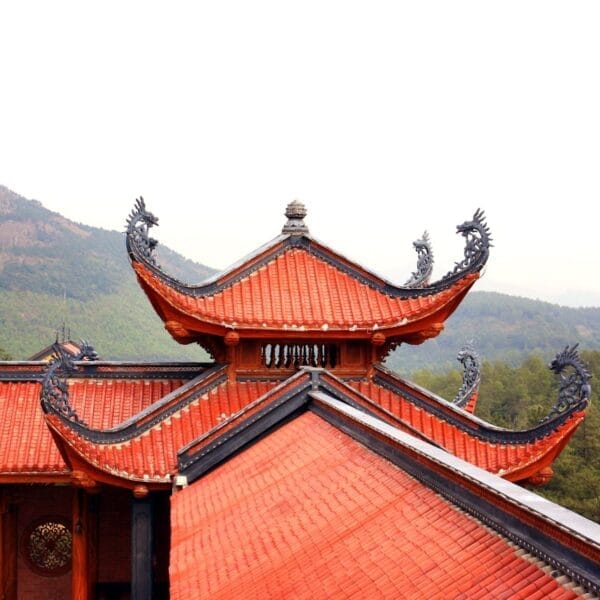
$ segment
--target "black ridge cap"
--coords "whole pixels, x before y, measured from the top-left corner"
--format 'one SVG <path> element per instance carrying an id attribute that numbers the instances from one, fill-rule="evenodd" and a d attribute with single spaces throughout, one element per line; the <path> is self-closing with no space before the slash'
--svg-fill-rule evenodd
<path id="1" fill-rule="evenodd" d="M 186 476 L 189 484 L 194 481 L 219 464 L 230 458 L 234 453 L 256 441 L 266 432 L 283 423 L 293 414 L 304 409 L 309 399 L 306 393 L 311 390 L 324 390 L 338 400 L 374 418 L 379 418 L 367 408 L 356 402 L 353 398 L 357 396 L 378 410 L 387 411 L 367 397 L 348 385 L 325 369 L 317 367 L 304 367 L 295 374 L 224 421 L 214 428 L 195 439 L 178 451 L 178 469 L 180 474 Z M 260 403 L 266 403 L 263 407 L 247 419 L 228 429 L 226 427 L 241 418 Z M 347 389 L 347 395 L 336 389 L 321 376 L 326 374 Z M 214 437 L 213 441 L 194 453 L 193 448 L 209 437 Z M 290 388 L 289 384 L 297 379 L 297 384 Z M 423 436 L 421 432 L 414 430 L 414 435 Z M 219 429 L 225 430 L 223 434 L 218 435 Z M 398 418 L 390 413 L 393 418 Z"/>
<path id="2" fill-rule="evenodd" d="M 519 486 L 399 430 L 320 391 L 310 391 L 309 396 L 318 403 L 310 405 L 310 409 L 336 427 L 398 466 L 420 481 L 514 542 L 596 593 L 600 592 L 600 564 L 536 528 L 527 524 L 497 504 L 493 504 L 440 474 L 438 470 L 434 471 L 380 438 L 385 438 L 436 465 L 484 489 L 500 501 L 504 501 L 541 519 L 551 527 L 566 533 L 596 551 L 600 551 L 600 525 Z"/>
<path id="3" fill-rule="evenodd" d="M 321 375 L 329 377 L 344 387 L 348 387 L 346 383 L 324 368 L 304 367 L 295 374 L 239 412 L 231 416 L 217 427 L 194 440 L 178 452 L 180 473 L 195 480 L 215 465 L 227 459 L 233 453 L 227 449 L 233 447 L 237 449 L 250 443 L 259 436 L 256 431 L 264 432 L 265 428 L 259 424 L 255 427 L 248 427 L 270 414 L 289 414 L 286 408 L 273 412 L 289 398 L 298 394 L 310 387 L 314 390 L 318 389 L 328 394 L 336 400 L 374 418 L 379 419 L 372 411 L 356 402 L 353 398 L 358 395 L 379 410 L 385 410 L 379 405 L 353 388 L 348 388 L 347 394 L 333 386 Z M 434 396 L 435 400 L 441 401 L 462 419 L 455 419 L 430 404 L 417 398 L 407 398 L 429 412 L 454 424 L 470 435 L 491 443 L 502 444 L 526 443 L 522 437 L 531 435 L 531 431 L 543 430 L 549 432 L 553 431 L 546 424 L 533 430 L 517 432 L 501 429 L 467 413 L 441 398 Z M 227 431 L 197 453 L 190 450 L 205 438 L 217 434 L 219 429 L 238 419 L 258 402 L 263 402 L 268 398 L 276 398 L 256 413 L 248 423 L 244 421 Z M 279 397 L 279 390 L 289 385 L 290 381 L 304 373 L 310 373 L 312 384 L 296 386 Z M 555 419 L 550 423 L 554 427 L 566 420 L 567 415 L 563 414 L 561 419 Z M 427 446 L 436 447 L 445 452 L 442 447 L 426 439 Z M 268 428 L 273 427 L 277 420 L 269 420 Z M 415 431 L 413 435 L 423 438 L 422 432 Z M 471 428 L 465 420 L 474 422 Z M 393 393 L 400 393 L 394 388 Z M 235 439 L 239 433 L 240 439 Z"/>
<path id="4" fill-rule="evenodd" d="M 186 477 L 188 483 L 192 483 L 216 466 L 229 459 L 235 453 L 259 439 L 273 429 L 279 426 L 294 416 L 304 411 L 309 400 L 307 393 L 313 386 L 312 377 L 302 377 L 296 385 L 279 395 L 276 390 L 272 390 L 254 402 L 263 401 L 270 396 L 275 396 L 275 398 L 251 416 L 217 437 L 214 441 L 195 453 L 190 451 L 207 433 L 193 441 L 178 452 L 178 473 Z M 241 411 L 229 418 L 222 426 L 242 415 Z"/>
<path id="5" fill-rule="evenodd" d="M 201 372 L 214 367 L 216 363 L 176 362 L 159 362 L 155 363 L 132 361 L 74 361 L 77 370 L 71 374 L 66 374 L 66 379 L 183 379 L 195 377 Z M 42 381 L 50 363 L 45 361 L 0 361 L 0 381 Z"/>
<path id="6" fill-rule="evenodd" d="M 107 430 L 92 429 L 79 423 L 67 418 L 59 412 L 51 405 L 44 404 L 43 407 L 59 418 L 64 424 L 87 440 L 100 444 L 109 444 L 125 442 L 138 436 L 164 420 L 194 401 L 198 397 L 203 395 L 227 380 L 226 365 L 216 365 L 211 369 L 202 373 L 119 425 Z M 182 400 L 175 402 L 167 410 L 160 410 L 165 406 L 171 403 L 178 397 L 184 395 Z M 137 425 L 140 421 L 144 421 L 141 425 Z"/>
<path id="7" fill-rule="evenodd" d="M 426 388 L 416 383 L 401 376 L 381 363 L 377 363 L 373 365 L 375 370 L 393 380 L 398 386 L 402 385 L 422 394 L 438 403 L 444 408 L 448 410 L 450 414 L 456 414 L 458 418 L 462 418 L 471 421 L 475 424 L 488 428 L 494 431 L 511 431 L 488 422 L 473 414 L 468 412 L 463 408 Z M 379 381 L 388 381 L 385 379 L 376 376 L 372 380 L 379 385 Z"/>
<path id="8" fill-rule="evenodd" d="M 555 431 L 569 419 L 573 414 L 586 408 L 588 403 L 584 401 L 572 406 L 552 419 L 525 430 L 511 430 L 499 427 L 486 422 L 457 407 L 440 397 L 420 387 L 381 369 L 389 377 L 385 378 L 377 374 L 372 378 L 374 383 L 386 389 L 439 418 L 450 423 L 471 435 L 489 443 L 500 444 L 522 444 L 531 443 L 549 435 Z M 435 405 L 422 399 L 410 391 L 411 387 L 415 390 L 429 397 L 441 406 Z M 391 377 L 397 381 L 390 381 Z"/>
<path id="9" fill-rule="evenodd" d="M 292 375 L 282 380 L 278 385 L 261 395 L 238 411 L 232 414 L 211 429 L 205 432 L 178 450 L 177 454 L 183 456 L 191 456 L 196 454 L 190 451 L 193 447 L 200 443 L 206 438 L 214 436 L 219 430 L 224 429 L 233 422 L 238 420 L 251 411 L 258 405 L 265 402 L 268 398 L 273 397 L 277 400 L 282 389 L 290 388 L 287 391 L 295 390 L 292 394 L 296 391 L 309 385 L 313 385 L 313 377 L 311 374 L 306 381 L 309 371 L 321 371 L 317 368 L 304 367 Z M 296 384 L 291 388 L 288 386 L 296 380 Z M 287 393 L 281 396 L 290 396 Z M 266 381 L 262 379 L 259 381 Z"/>
<path id="10" fill-rule="evenodd" d="M 424 433 L 402 419 L 355 388 L 351 387 L 342 379 L 334 375 L 330 371 L 322 370 L 327 377 L 332 379 L 345 389 L 345 392 L 341 392 L 323 378 L 319 379 L 319 388 L 323 390 L 335 398 L 365 413 L 370 414 L 375 418 L 380 418 L 373 412 L 351 399 L 351 396 L 358 396 L 366 405 L 373 406 L 376 411 L 385 413 L 392 419 L 398 422 L 398 426 L 403 427 L 419 438 L 425 439 L 431 444 L 440 448 L 444 448 L 440 444 L 428 439 Z"/>
<path id="11" fill-rule="evenodd" d="M 485 265 L 489 256 L 489 247 L 479 254 L 476 260 L 467 267 L 449 273 L 433 284 L 418 288 L 397 286 L 381 278 L 364 267 L 357 265 L 319 242 L 308 234 L 297 235 L 289 234 L 280 235 L 225 270 L 196 285 L 189 285 L 171 276 L 149 260 L 137 247 L 129 233 L 126 237 L 126 247 L 131 260 L 140 262 L 158 278 L 169 286 L 186 295 L 194 297 L 203 297 L 215 294 L 239 281 L 285 252 L 289 248 L 301 248 L 360 282 L 381 293 L 394 298 L 412 298 L 433 295 L 450 287 L 461 280 L 468 274 L 481 271 Z M 247 262 L 252 260 L 267 251 L 263 257 L 236 274 L 232 275 L 234 271 Z"/>

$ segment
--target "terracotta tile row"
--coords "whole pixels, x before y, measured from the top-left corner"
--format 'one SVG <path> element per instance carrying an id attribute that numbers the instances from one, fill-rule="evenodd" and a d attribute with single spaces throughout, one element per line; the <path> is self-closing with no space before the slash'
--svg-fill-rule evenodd
<path id="1" fill-rule="evenodd" d="M 133 439 L 125 442 L 104 444 L 92 442 L 83 438 L 65 426 L 58 426 L 56 420 L 52 422 L 60 429 L 61 433 L 70 444 L 77 447 L 78 453 L 93 465 L 110 473 L 125 475 L 138 479 L 164 480 L 177 469 L 177 451 L 210 430 L 276 386 L 278 382 L 225 382 L 192 402 L 169 417 Z"/>
<path id="2" fill-rule="evenodd" d="M 69 381 L 70 402 L 80 416 L 92 429 L 109 429 L 129 419 L 184 384 L 188 380 L 178 379 L 152 380 L 125 380 L 81 379 Z"/>
<path id="3" fill-rule="evenodd" d="M 66 466 L 45 423 L 40 403 L 41 384 L 34 382 L 0 382 L 0 473 L 36 472 L 41 471 L 47 473 L 67 471 Z"/>
<path id="4" fill-rule="evenodd" d="M 185 313 L 214 322 L 236 323 L 236 327 L 278 326 L 320 328 L 325 324 L 331 329 L 369 328 L 376 324 L 380 327 L 394 326 L 403 318 L 423 317 L 444 305 L 472 282 L 475 275 L 468 276 L 453 287 L 433 295 L 406 299 L 393 298 L 374 289 L 302 249 L 291 248 L 239 281 L 212 295 L 203 297 L 192 297 L 173 289 L 152 274 L 142 264 L 134 263 L 136 271 L 156 292 Z"/>
<path id="5" fill-rule="evenodd" d="M 41 386 L 38 382 L 6 381 L 0 383 L 0 472 L 62 472 L 67 469 L 46 425 L 40 403 Z M 166 380 L 121 380 L 83 379 L 69 381 L 69 400 L 79 416 L 93 429 L 110 429 L 146 408 L 187 381 L 178 379 Z"/>
<path id="6" fill-rule="evenodd" d="M 506 598 L 525 597 L 534 590 L 544 590 L 545 597 L 574 598 L 576 594 L 558 583 L 540 567 L 519 556 L 514 547 L 385 460 L 371 452 L 309 411 L 270 434 L 172 498 L 171 597 L 175 600 L 203 597 L 220 598 L 332 598 L 399 597 L 422 598 Z"/>
<path id="7" fill-rule="evenodd" d="M 584 415 L 575 415 L 550 435 L 530 443 L 518 444 L 507 444 L 489 443 L 470 434 L 449 421 L 444 420 L 430 413 L 401 396 L 371 381 L 349 382 L 352 387 L 375 402 L 410 426 L 423 434 L 430 440 L 455 455 L 486 470 L 505 476 L 522 469 L 542 459 L 549 453 L 548 461 L 554 457 L 553 452 L 562 440 L 568 439 Z"/>

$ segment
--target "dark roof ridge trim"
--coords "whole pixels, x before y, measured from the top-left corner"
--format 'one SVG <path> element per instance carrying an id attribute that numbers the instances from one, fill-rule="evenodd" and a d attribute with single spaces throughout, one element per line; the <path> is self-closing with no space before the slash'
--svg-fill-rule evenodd
<path id="1" fill-rule="evenodd" d="M 600 553 L 600 525 L 509 482 L 398 430 L 392 426 L 355 409 L 321 392 L 309 392 L 314 401 L 309 408 L 331 424 L 397 466 L 482 522 L 578 582 L 590 591 L 600 593 L 600 566 L 596 558 Z M 532 523 L 527 523 L 506 508 L 508 504 L 531 515 L 532 519 L 544 522 L 543 530 Z M 485 495 L 470 490 L 452 479 L 450 473 L 486 491 Z M 398 444 L 404 448 L 404 453 L 393 445 Z M 564 542 L 565 535 L 571 543 Z M 419 455 L 426 460 L 418 460 Z"/>
<path id="2" fill-rule="evenodd" d="M 569 419 L 572 415 L 585 409 L 588 405 L 587 401 L 583 401 L 570 407 L 552 419 L 539 424 L 530 429 L 515 431 L 501 428 L 487 423 L 461 409 L 456 409 L 447 401 L 442 398 L 448 407 L 440 403 L 437 396 L 418 386 L 414 385 L 414 389 L 423 395 L 431 397 L 432 403 L 424 400 L 407 388 L 413 386 L 410 382 L 399 378 L 378 366 L 379 373 L 373 377 L 373 382 L 401 397 L 422 409 L 451 424 L 472 436 L 489 443 L 500 444 L 525 444 L 534 442 L 552 434 Z M 401 384 L 408 387 L 402 388 Z"/>
<path id="3" fill-rule="evenodd" d="M 211 429 L 205 432 L 178 450 L 177 454 L 183 467 L 192 456 L 195 461 L 209 452 L 213 445 L 213 443 L 204 445 L 202 443 L 214 437 L 216 446 L 220 445 L 220 440 L 224 440 L 236 434 L 231 432 L 239 432 L 255 419 L 250 415 L 263 414 L 257 409 L 262 403 L 266 405 L 264 411 L 268 413 L 271 407 L 292 396 L 300 390 L 313 386 L 316 375 L 310 374 L 303 369 L 282 381 L 276 386 L 260 396 L 240 410 L 232 414 Z M 239 421 L 239 426 L 233 425 Z M 200 446 L 200 450 L 195 449 Z"/>
<path id="4" fill-rule="evenodd" d="M 356 389 L 348 385 L 344 380 L 337 377 L 328 371 L 323 371 L 319 387 L 327 392 L 337 399 L 352 406 L 370 414 L 376 418 L 380 418 L 377 413 L 382 413 L 393 422 L 394 426 L 408 430 L 415 436 L 428 442 L 436 447 L 443 448 L 442 446 L 432 441 L 427 439 L 423 432 L 406 422 L 396 415 Z M 341 390 L 327 380 L 330 379 L 343 389 Z M 353 399 L 358 397 L 358 401 Z"/>
<path id="5" fill-rule="evenodd" d="M 191 403 L 197 398 L 205 394 L 227 380 L 226 367 L 221 365 L 217 365 L 211 369 L 201 374 L 165 396 L 136 415 L 114 428 L 107 430 L 98 430 L 90 428 L 67 417 L 47 402 L 43 402 L 42 407 L 45 412 L 54 414 L 68 427 L 86 440 L 100 444 L 109 444 L 126 442 L 142 434 Z"/>
<path id="6" fill-rule="evenodd" d="M 305 409 L 310 400 L 308 392 L 322 389 L 340 401 L 377 419 L 377 412 L 388 414 L 384 409 L 338 378 L 325 369 L 312 367 L 305 367 L 296 374 L 262 396 L 215 428 L 192 441 L 178 452 L 178 471 L 188 478 L 188 482 L 194 481 L 219 464 L 227 459 L 237 450 L 257 441 L 266 431 L 278 426 L 292 414 Z M 411 426 L 407 426 L 391 413 L 398 426 L 413 430 Z M 328 379 L 338 384 L 343 389 L 336 389 Z M 214 438 L 210 443 L 202 445 L 202 441 Z M 265 404 L 260 410 L 253 411 L 259 404 Z M 422 437 L 422 433 L 415 429 L 413 434 Z M 289 385 L 297 379 L 296 385 Z M 240 422 L 227 429 L 233 423 Z M 222 434 L 218 434 L 219 430 L 223 430 Z"/>
<path id="7" fill-rule="evenodd" d="M 67 378 L 86 379 L 190 379 L 196 377 L 200 371 L 214 367 L 214 363 L 171 362 L 156 363 L 119 361 L 73 361 L 79 369 L 72 375 L 67 375 Z M 0 361 L 0 381 L 42 381 L 49 364 L 44 361 Z"/>
<path id="8" fill-rule="evenodd" d="M 201 297 L 213 295 L 247 277 L 291 248 L 301 248 L 363 284 L 389 297 L 406 299 L 434 295 L 456 284 L 469 274 L 479 272 L 485 265 L 489 256 L 489 240 L 485 239 L 473 258 L 468 256 L 467 251 L 469 239 L 465 248 L 465 259 L 456 263 L 455 269 L 446 274 L 442 279 L 423 287 L 396 286 L 382 279 L 364 267 L 353 263 L 308 235 L 289 235 L 276 237 L 273 244 L 262 248 L 264 255 L 251 255 L 249 266 L 241 270 L 236 268 L 222 273 L 208 282 L 195 285 L 186 284 L 167 273 L 146 256 L 146 253 L 138 248 L 133 237 L 128 234 L 126 241 L 127 250 L 131 260 L 141 263 L 154 275 L 170 287 L 185 295 L 193 297 Z"/>
<path id="9" fill-rule="evenodd" d="M 199 451 L 190 453 L 191 449 L 199 442 L 200 438 L 192 442 L 178 452 L 178 472 L 186 477 L 189 484 L 195 481 L 245 447 L 257 441 L 273 429 L 280 426 L 298 414 L 304 411 L 309 400 L 308 391 L 316 385 L 317 377 L 312 376 L 301 381 L 251 416 L 225 432 Z M 273 390 L 259 400 L 263 401 L 268 397 L 273 396 Z"/>
<path id="10" fill-rule="evenodd" d="M 187 476 L 189 481 L 194 481 L 242 447 L 254 442 L 268 430 L 310 402 L 306 392 L 317 389 L 326 391 L 337 399 L 376 418 L 377 412 L 389 415 L 398 425 L 413 431 L 413 435 L 422 437 L 422 433 L 405 424 L 399 419 L 323 368 L 305 367 L 296 374 L 262 396 L 208 432 L 200 436 L 178 451 L 178 469 L 180 473 Z M 327 381 L 329 377 L 344 389 L 337 389 Z M 202 445 L 208 438 L 214 438 L 212 442 Z M 261 404 L 266 404 L 263 408 L 252 412 Z M 232 424 L 238 422 L 238 424 L 228 428 Z M 219 435 L 219 429 L 224 432 Z"/>

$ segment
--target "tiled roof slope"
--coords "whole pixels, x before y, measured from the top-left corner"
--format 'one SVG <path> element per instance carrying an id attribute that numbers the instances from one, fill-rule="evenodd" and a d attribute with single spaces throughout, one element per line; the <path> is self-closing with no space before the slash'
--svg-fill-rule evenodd
<path id="1" fill-rule="evenodd" d="M 35 381 L 0 381 L 0 478 L 15 473 L 38 473 L 44 476 L 68 473 L 68 469 L 59 452 L 46 425 L 40 403 L 41 384 Z M 154 380 L 142 379 L 69 379 L 70 401 L 80 417 L 93 428 L 109 429 L 143 410 L 170 392 L 180 387 L 186 381 L 178 378 Z"/>
<path id="2" fill-rule="evenodd" d="M 49 425 L 65 442 L 65 447 L 83 469 L 87 463 L 94 470 L 131 481 L 168 482 L 177 468 L 177 454 L 194 454 L 207 447 L 227 430 L 242 425 L 255 412 L 271 405 L 284 403 L 295 394 L 306 394 L 310 386 L 319 386 L 350 405 L 357 406 L 400 429 L 436 445 L 473 464 L 512 481 L 520 481 L 533 476 L 549 466 L 568 441 L 584 416 L 584 411 L 562 416 L 535 429 L 522 432 L 509 431 L 488 424 L 443 400 L 425 395 L 425 391 L 410 387 L 409 383 L 379 369 L 378 377 L 387 377 L 378 384 L 371 381 L 344 381 L 321 369 L 304 369 L 284 381 L 230 381 L 225 379 L 224 371 L 219 368 L 190 382 L 170 398 L 166 396 L 154 406 L 152 414 L 140 413 L 131 419 L 126 427 L 95 431 L 71 422 L 52 410 L 47 417 Z"/>
<path id="3" fill-rule="evenodd" d="M 331 598 L 335 597 L 358 598 L 396 597 L 415 598 L 576 598 L 578 591 L 563 585 L 565 579 L 553 579 L 550 568 L 529 556 L 391 464 L 310 412 L 305 412 L 172 497 L 171 599 L 178 600 L 201 598 Z"/>
<path id="4" fill-rule="evenodd" d="M 40 384 L 35 382 L 0 382 L 0 479 L 8 473 L 22 473 L 65 474 L 68 470 L 60 454 L 44 421 L 44 416 L 40 406 Z"/>
<path id="5" fill-rule="evenodd" d="M 165 482 L 176 469 L 178 451 L 197 438 L 217 427 L 233 414 L 237 413 L 274 388 L 279 382 L 267 381 L 230 382 L 226 380 L 209 390 L 198 395 L 191 395 L 184 404 L 141 431 L 130 436 L 120 435 L 119 431 L 107 432 L 102 441 L 95 441 L 71 428 L 52 413 L 47 416 L 49 424 L 64 440 L 72 454 L 100 471 L 130 480 L 143 481 Z"/>
<path id="6" fill-rule="evenodd" d="M 467 414 L 459 409 L 443 405 L 433 397 L 420 405 L 415 400 L 423 391 L 410 388 L 408 382 L 397 378 L 397 386 L 403 388 L 406 393 L 402 395 L 379 383 L 372 381 L 350 381 L 349 385 L 400 420 L 400 424 L 383 415 L 378 416 L 397 426 L 403 424 L 408 426 L 407 430 L 422 434 L 423 438 L 445 449 L 456 456 L 493 473 L 498 474 L 512 481 L 520 481 L 533 475 L 543 468 L 550 465 L 567 443 L 585 417 L 585 411 L 575 412 L 554 428 L 548 428 L 547 433 L 536 436 L 534 431 L 520 433 L 497 428 Z M 428 410 L 427 404 L 439 406 Z"/>
<path id="7" fill-rule="evenodd" d="M 161 305 L 165 321 L 180 315 L 225 327 L 263 330 L 293 328 L 299 331 L 351 331 L 408 328 L 412 321 L 420 320 L 445 309 L 449 315 L 478 277 L 479 273 L 469 273 L 449 287 L 424 295 L 412 297 L 391 296 L 356 276 L 312 253 L 309 248 L 289 246 L 276 253 L 264 264 L 226 285 L 217 287 L 213 293 L 192 295 L 166 281 L 143 263 L 134 262 L 133 266 L 145 291 L 155 305 L 165 302 L 169 306 Z"/>

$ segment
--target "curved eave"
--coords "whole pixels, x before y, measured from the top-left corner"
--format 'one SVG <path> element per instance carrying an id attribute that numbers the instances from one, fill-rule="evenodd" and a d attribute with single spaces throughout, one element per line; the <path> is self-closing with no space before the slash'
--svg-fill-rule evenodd
<path id="1" fill-rule="evenodd" d="M 196 336 L 204 334 L 222 336 L 234 329 L 243 337 L 272 337 L 274 333 L 288 337 L 305 337 L 309 335 L 331 338 L 341 335 L 345 338 L 367 339 L 375 332 L 380 331 L 389 339 L 400 339 L 405 336 L 408 343 L 418 343 L 441 332 L 446 319 L 452 314 L 479 276 L 478 272 L 466 273 L 451 286 L 433 292 L 427 296 L 391 300 L 398 306 L 397 313 L 386 318 L 354 323 L 348 318 L 349 323 L 335 323 L 333 318 L 329 322 L 307 323 L 302 321 L 302 314 L 291 315 L 287 322 L 282 316 L 274 323 L 229 318 L 197 310 L 196 297 L 188 296 L 169 285 L 144 263 L 134 261 L 133 266 L 141 286 L 156 311 L 175 340 L 183 344 L 195 341 Z M 424 331 L 422 339 L 417 336 Z M 379 302 L 376 297 L 371 302 Z M 410 339 L 414 333 L 416 339 Z M 382 300 L 388 302 L 389 298 Z"/>
<path id="2" fill-rule="evenodd" d="M 409 388 L 409 384 L 390 374 L 387 384 L 379 377 L 377 382 L 366 383 L 361 387 L 360 382 L 353 383 L 351 387 L 358 394 L 383 406 L 390 406 L 386 410 L 390 415 L 377 415 L 398 428 L 398 419 L 407 428 L 416 429 L 416 435 L 472 463 L 512 481 L 522 481 L 549 467 L 568 442 L 585 416 L 586 403 L 582 402 L 554 418 L 528 430 L 512 431 L 492 425 L 419 387 Z M 347 384 L 329 375 L 327 379 L 340 391 L 349 395 Z M 395 396 L 394 404 L 390 404 L 390 398 L 379 395 L 378 387 Z"/>
<path id="3" fill-rule="evenodd" d="M 389 389 L 407 400 L 448 420 L 457 424 L 474 435 L 483 439 L 490 438 L 491 443 L 502 442 L 502 437 L 507 437 L 506 443 L 521 443 L 530 442 L 548 437 L 574 415 L 578 413 L 585 414 L 588 405 L 587 401 L 582 401 L 550 419 L 528 429 L 522 430 L 512 430 L 493 425 L 485 421 L 426 389 L 420 386 L 402 378 L 379 363 L 376 367 L 375 383 Z"/>
<path id="4" fill-rule="evenodd" d="M 239 413 L 247 416 L 250 405 L 274 393 L 284 393 L 287 386 L 295 386 L 301 379 L 305 387 L 310 386 L 305 373 L 300 373 L 286 380 L 286 385 L 279 385 L 275 382 L 230 382 L 224 377 L 222 368 L 216 368 L 209 377 L 200 378 L 185 385 L 118 427 L 108 430 L 94 430 L 67 417 L 52 406 L 44 405 L 46 422 L 68 467 L 74 471 L 84 472 L 90 480 L 126 487 L 142 484 L 163 487 L 170 482 L 177 465 L 177 451 L 197 437 L 221 428 L 226 415 Z"/>
<path id="5" fill-rule="evenodd" d="M 569 442 L 579 426 L 583 421 L 585 417 L 585 409 L 572 414 L 558 429 L 552 432 L 545 441 L 544 448 L 534 455 L 512 467 L 498 472 L 499 475 L 510 481 L 517 482 L 526 480 L 534 476 L 545 468 L 550 467 Z"/>
<path id="6" fill-rule="evenodd" d="M 478 258 L 465 269 L 449 273 L 436 282 L 420 287 L 399 286 L 392 283 L 359 264 L 352 261 L 306 234 L 304 235 L 281 235 L 240 260 L 232 266 L 197 285 L 187 284 L 170 275 L 147 258 L 143 252 L 138 251 L 137 245 L 126 235 L 126 243 L 128 254 L 132 263 L 139 263 L 145 266 L 153 275 L 167 286 L 177 290 L 184 295 L 192 297 L 201 297 L 214 295 L 246 277 L 290 248 L 300 248 L 346 273 L 358 281 L 388 296 L 396 298 L 415 298 L 435 294 L 454 285 L 470 273 L 479 273 L 485 265 L 489 256 L 489 248 L 482 252 Z"/>
<path id="7" fill-rule="evenodd" d="M 57 442 L 63 455 L 73 472 L 78 471 L 85 473 L 91 482 L 105 484 L 132 489 L 139 485 L 143 485 L 150 489 L 168 489 L 171 481 L 171 473 L 161 474 L 147 474 L 139 475 L 117 468 L 113 465 L 100 462 L 94 458 L 89 450 L 93 447 L 93 443 L 86 439 L 68 426 L 63 419 L 54 414 L 45 414 L 46 422 Z"/>

